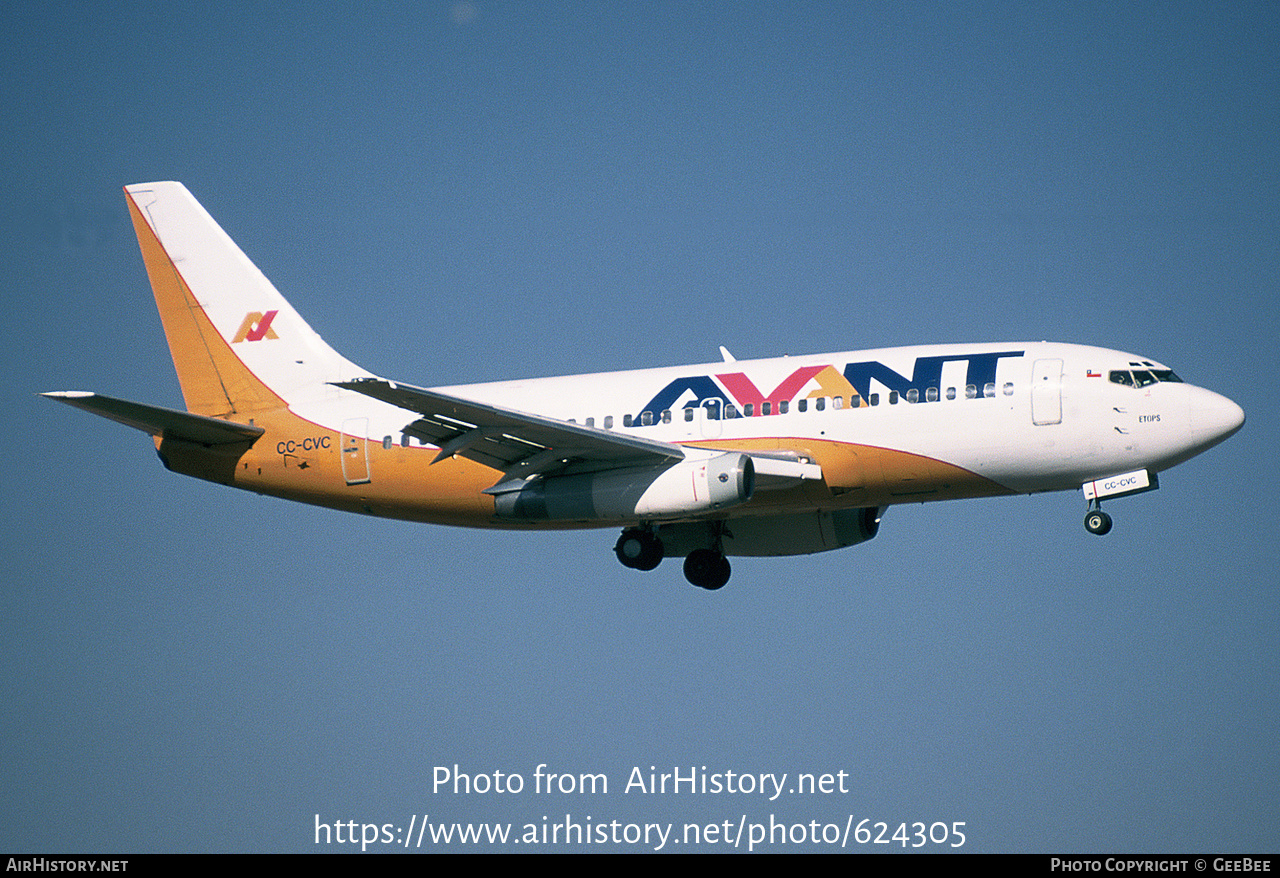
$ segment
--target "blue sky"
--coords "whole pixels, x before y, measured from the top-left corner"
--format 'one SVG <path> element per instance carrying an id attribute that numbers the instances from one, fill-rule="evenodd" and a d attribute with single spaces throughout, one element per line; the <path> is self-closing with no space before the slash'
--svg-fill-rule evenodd
<path id="1" fill-rule="evenodd" d="M 972 851 L 1275 851 L 1280 845 L 1277 657 L 1275 394 L 1268 393 L 1280 276 L 1280 10 L 1273 4 L 567 4 L 475 3 L 76 7 L 12 4 L 0 59 L 6 197 L 0 204 L 8 315 L 1 323 L 8 433 L 0 633 L 0 848 L 12 851 L 314 851 L 314 821 L 539 821 L 544 815 L 628 821 L 818 820 L 963 821 Z M 1117 528 L 1103 540 L 1083 531 L 1083 498 L 1067 494 L 892 508 L 874 542 L 822 556 L 736 560 L 731 585 L 713 595 L 689 587 L 671 561 L 644 575 L 616 564 L 612 531 L 540 535 L 462 531 L 353 517 L 223 489 L 165 473 L 144 436 L 37 398 L 37 391 L 81 388 L 169 406 L 181 400 L 119 187 L 156 179 L 181 179 L 323 336 L 374 372 L 424 386 L 713 360 L 721 343 L 741 358 L 916 343 L 1056 339 L 1149 355 L 1243 405 L 1250 420 L 1228 443 L 1164 475 L 1160 491 L 1110 504 Z M 748 796 L 640 796 L 621 792 L 631 767 L 745 772 L 849 772 L 849 793 L 772 803 Z M 532 775 L 538 765 L 609 776 L 610 793 L 593 797 L 461 796 L 431 790 L 435 765 Z"/>

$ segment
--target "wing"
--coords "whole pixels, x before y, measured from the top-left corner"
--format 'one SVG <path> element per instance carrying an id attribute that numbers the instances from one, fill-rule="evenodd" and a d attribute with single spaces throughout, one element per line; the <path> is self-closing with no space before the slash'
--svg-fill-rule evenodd
<path id="1" fill-rule="evenodd" d="M 456 454 L 505 473 L 501 483 L 513 479 L 526 479 L 538 474 L 557 474 L 679 462 L 687 457 L 679 445 L 626 435 L 469 400 L 384 379 L 366 378 L 334 383 L 337 387 L 357 392 L 421 415 L 404 429 L 405 433 L 441 448 L 433 463 Z"/>

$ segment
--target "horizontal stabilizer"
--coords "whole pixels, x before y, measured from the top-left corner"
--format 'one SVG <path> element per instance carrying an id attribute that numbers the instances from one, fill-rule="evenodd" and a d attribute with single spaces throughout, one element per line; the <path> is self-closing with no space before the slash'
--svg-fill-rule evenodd
<path id="1" fill-rule="evenodd" d="M 59 401 L 161 438 L 177 439 L 207 445 L 217 445 L 252 442 L 264 432 L 263 428 L 110 397 L 83 391 L 60 391 L 40 394 L 45 397 Z"/>

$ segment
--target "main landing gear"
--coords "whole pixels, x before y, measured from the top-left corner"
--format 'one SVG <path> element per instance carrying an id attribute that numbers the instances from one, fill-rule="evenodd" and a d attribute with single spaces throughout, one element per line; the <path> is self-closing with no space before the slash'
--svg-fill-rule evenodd
<path id="1" fill-rule="evenodd" d="M 724 586 L 730 578 L 731 568 L 729 561 L 721 552 L 706 547 L 692 552 L 686 557 L 683 567 L 686 578 L 693 585 L 709 590 L 716 590 Z"/>
<path id="2" fill-rule="evenodd" d="M 614 548 L 618 560 L 626 567 L 646 571 L 656 568 L 664 556 L 664 548 L 661 541 L 651 529 L 629 528 L 622 532 Z"/>
<path id="3" fill-rule="evenodd" d="M 730 578 L 731 572 L 730 564 L 720 547 L 722 528 L 721 524 L 715 532 L 714 547 L 695 549 L 686 556 L 683 567 L 686 578 L 691 584 L 709 590 L 715 590 L 724 586 Z M 623 531 L 614 547 L 617 558 L 625 567 L 647 571 L 656 568 L 664 556 L 664 547 L 661 540 L 651 528 L 633 527 Z"/>
<path id="4" fill-rule="evenodd" d="M 1113 523 L 1111 516 L 1101 510 L 1099 501 L 1095 499 L 1084 520 L 1084 526 L 1090 533 L 1101 536 L 1107 534 L 1112 528 Z"/>

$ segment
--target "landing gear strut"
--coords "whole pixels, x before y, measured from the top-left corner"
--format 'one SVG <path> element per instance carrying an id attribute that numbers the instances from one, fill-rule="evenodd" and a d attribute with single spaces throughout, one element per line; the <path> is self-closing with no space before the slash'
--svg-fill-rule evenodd
<path id="1" fill-rule="evenodd" d="M 640 528 L 628 528 L 622 532 L 614 548 L 618 560 L 626 567 L 646 571 L 656 568 L 664 556 L 664 548 L 661 541 L 652 530 Z"/>
<path id="2" fill-rule="evenodd" d="M 1106 513 L 1101 510 L 1099 501 L 1095 499 L 1092 506 L 1085 516 L 1084 523 L 1086 530 L 1093 534 L 1101 536 L 1107 534 L 1112 528 L 1112 518 Z"/>

